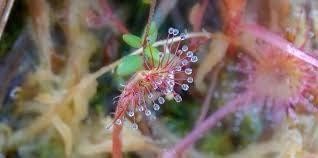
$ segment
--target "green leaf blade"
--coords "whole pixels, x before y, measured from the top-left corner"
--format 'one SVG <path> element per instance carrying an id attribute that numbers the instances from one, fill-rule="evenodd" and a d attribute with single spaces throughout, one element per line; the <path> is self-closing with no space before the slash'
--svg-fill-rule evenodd
<path id="1" fill-rule="evenodd" d="M 141 46 L 141 38 L 135 35 L 131 34 L 124 34 L 123 36 L 123 40 L 130 46 L 136 48 L 140 48 Z"/>
<path id="2" fill-rule="evenodd" d="M 159 55 L 160 51 L 156 48 L 152 46 L 150 46 L 150 45 L 146 47 L 144 51 L 145 55 L 150 62 L 152 62 L 153 59 L 154 63 L 155 64 L 159 63 L 160 58 Z"/>
<path id="3" fill-rule="evenodd" d="M 153 44 L 157 39 L 158 33 L 158 29 L 155 22 L 151 22 L 149 30 L 148 41 L 149 39 L 149 44 Z"/>
<path id="4" fill-rule="evenodd" d="M 143 58 L 141 56 L 137 55 L 131 55 L 124 57 L 121 62 L 118 66 L 116 71 L 118 75 L 122 76 L 126 76 L 134 73 L 142 68 L 143 64 Z"/>

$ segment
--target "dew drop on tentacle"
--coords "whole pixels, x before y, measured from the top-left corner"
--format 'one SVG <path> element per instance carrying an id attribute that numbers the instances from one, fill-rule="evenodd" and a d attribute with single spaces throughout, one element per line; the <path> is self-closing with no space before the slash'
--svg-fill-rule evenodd
<path id="1" fill-rule="evenodd" d="M 180 72 L 182 69 L 183 68 L 179 65 L 178 64 L 175 68 L 175 71 Z"/>
<path id="2" fill-rule="evenodd" d="M 144 107 L 140 105 L 139 105 L 137 109 L 138 109 L 139 113 L 140 112 L 144 111 Z"/>
<path id="3" fill-rule="evenodd" d="M 192 56 L 190 60 L 190 61 L 194 63 L 198 61 L 198 57 L 196 56 Z"/>
<path id="4" fill-rule="evenodd" d="M 153 108 L 156 112 L 157 111 L 160 109 L 160 105 L 155 103 L 153 104 Z"/>
<path id="5" fill-rule="evenodd" d="M 181 86 L 182 90 L 187 91 L 189 89 L 189 85 L 187 84 L 182 84 Z"/>
<path id="6" fill-rule="evenodd" d="M 174 30 L 174 28 L 170 27 L 168 30 L 169 35 L 170 34 L 173 34 Z"/>
<path id="7" fill-rule="evenodd" d="M 146 111 L 145 109 L 145 114 L 146 116 L 150 116 L 151 114 L 151 112 L 148 108 Z"/>
<path id="8" fill-rule="evenodd" d="M 174 97 L 174 100 L 178 103 L 182 101 L 182 97 L 178 94 L 177 93 Z"/>
<path id="9" fill-rule="evenodd" d="M 187 59 L 183 59 L 181 62 L 182 66 L 185 66 L 189 64 L 189 61 Z"/>
<path id="10" fill-rule="evenodd" d="M 165 103 L 165 99 L 163 97 L 159 97 L 158 100 L 159 105 L 160 104 L 164 104 Z"/>
<path id="11" fill-rule="evenodd" d="M 121 119 L 117 119 L 115 122 L 115 124 L 120 125 L 122 124 L 122 120 Z"/>
<path id="12" fill-rule="evenodd" d="M 181 49 L 183 52 L 189 51 L 188 50 L 188 46 L 187 45 L 183 45 Z"/>
<path id="13" fill-rule="evenodd" d="M 187 80 L 188 83 L 193 83 L 194 80 L 193 77 L 188 77 Z"/>
<path id="14" fill-rule="evenodd" d="M 148 96 L 149 99 L 152 99 L 153 98 L 153 94 L 151 93 L 149 93 Z"/>
<path id="15" fill-rule="evenodd" d="M 173 87 L 175 85 L 175 81 L 173 79 L 169 79 L 167 82 L 170 87 Z"/>
<path id="16" fill-rule="evenodd" d="M 192 51 L 188 51 L 186 54 L 187 57 L 191 58 L 193 56 L 193 52 Z"/>
<path id="17" fill-rule="evenodd" d="M 177 29 L 173 29 L 173 35 L 176 36 L 179 34 L 179 30 Z"/>
<path id="18" fill-rule="evenodd" d="M 134 115 L 134 111 L 128 111 L 127 114 L 129 117 L 133 117 Z"/>
<path id="19" fill-rule="evenodd" d="M 138 129 L 138 125 L 135 123 L 134 122 L 131 126 L 132 129 L 137 130 Z"/>
<path id="20" fill-rule="evenodd" d="M 183 40 L 187 39 L 186 38 L 186 34 L 185 33 L 181 33 L 180 35 L 180 39 Z"/>
<path id="21" fill-rule="evenodd" d="M 184 73 L 188 75 L 192 74 L 192 69 L 190 68 L 186 68 L 184 72 L 186 72 Z"/>

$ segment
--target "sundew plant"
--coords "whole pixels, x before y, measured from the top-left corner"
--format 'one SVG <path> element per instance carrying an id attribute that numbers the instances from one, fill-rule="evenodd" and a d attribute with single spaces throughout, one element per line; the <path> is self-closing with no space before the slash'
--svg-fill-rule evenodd
<path id="1" fill-rule="evenodd" d="M 0 30 L 5 30 L 0 35 L 0 78 L 1 82 L 0 95 L 0 157 L 42 158 L 57 157 L 72 158 L 138 157 L 186 158 L 222 157 L 229 158 L 316 158 L 318 154 L 318 53 L 318 3 L 314 0 L 213 0 L 137 0 L 133 1 L 95 0 L 90 1 L 68 0 L 57 1 L 49 0 L 28 0 L 22 1 L 6 0 L 0 3 Z"/>

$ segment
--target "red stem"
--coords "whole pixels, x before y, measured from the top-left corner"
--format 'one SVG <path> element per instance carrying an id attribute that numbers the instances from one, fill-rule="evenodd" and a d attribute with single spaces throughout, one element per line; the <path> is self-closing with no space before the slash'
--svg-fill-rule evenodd
<path id="1" fill-rule="evenodd" d="M 200 10 L 197 14 L 197 18 L 195 19 L 199 19 L 193 24 L 193 30 L 196 31 L 200 31 L 201 28 L 204 15 L 205 12 L 209 3 L 209 0 L 201 0 L 200 9 Z"/>
<path id="2" fill-rule="evenodd" d="M 106 0 L 99 0 L 98 2 L 101 7 L 101 13 L 100 13 L 97 15 L 91 11 L 87 12 L 91 14 L 88 15 L 88 24 L 90 27 L 97 28 L 104 26 L 108 23 L 109 23 L 117 30 L 122 34 L 126 34 L 130 32 L 129 31 L 126 27 L 124 23 L 114 14 L 113 15 L 113 11 L 108 3 L 108 1 Z"/>
<path id="3" fill-rule="evenodd" d="M 115 158 L 122 158 L 122 145 L 120 135 L 121 135 L 122 127 L 121 125 L 115 125 L 113 126 L 112 139 L 112 157 Z"/>
<path id="4" fill-rule="evenodd" d="M 266 42 L 272 45 L 297 58 L 303 61 L 316 67 L 318 67 L 318 60 L 307 54 L 310 54 L 308 53 L 307 53 L 294 46 L 294 45 L 283 38 L 267 30 L 267 29 L 255 24 L 248 24 L 243 26 L 243 31 L 251 34 L 255 37 L 261 39 Z"/>
<path id="5" fill-rule="evenodd" d="M 123 106 L 128 104 L 124 104 L 119 101 L 119 103 L 117 105 L 114 120 L 112 123 L 113 127 L 112 136 L 112 157 L 115 158 L 122 158 L 122 142 L 121 138 L 122 124 L 116 124 L 116 122 L 117 120 L 122 118 L 124 114 L 124 113 L 127 109 L 127 106 Z"/>
<path id="6" fill-rule="evenodd" d="M 200 9 L 197 11 L 195 20 L 192 25 L 193 29 L 193 31 L 200 31 L 201 27 L 202 27 L 202 23 L 204 16 L 205 13 L 209 3 L 209 0 L 201 0 L 200 3 Z M 191 39 L 189 44 L 191 47 L 199 44 L 197 40 Z"/>
<path id="7" fill-rule="evenodd" d="M 99 2 L 103 10 L 102 10 L 104 15 L 101 15 L 105 17 L 106 17 L 105 22 L 105 23 L 110 22 L 115 26 L 120 33 L 124 34 L 129 33 L 128 29 L 126 27 L 122 22 L 122 21 L 119 20 L 116 15 L 114 15 L 112 10 L 110 6 L 107 1 L 108 0 L 99 0 Z"/>
<path id="8" fill-rule="evenodd" d="M 212 76 L 209 88 L 203 103 L 199 117 L 196 122 L 196 126 L 200 124 L 206 117 L 208 113 L 210 105 L 213 95 L 214 90 L 216 85 L 219 72 L 221 68 L 222 67 L 218 65 L 214 71 Z"/>
<path id="9" fill-rule="evenodd" d="M 242 96 L 237 96 L 237 98 L 233 100 L 216 111 L 216 112 L 212 114 L 205 120 L 201 123 L 189 134 L 172 148 L 164 153 L 163 158 L 173 158 L 180 157 L 183 152 L 205 134 L 210 129 L 214 127 L 217 123 L 230 114 L 236 112 L 239 108 L 242 103 L 250 99 L 250 95 L 246 93 Z"/>

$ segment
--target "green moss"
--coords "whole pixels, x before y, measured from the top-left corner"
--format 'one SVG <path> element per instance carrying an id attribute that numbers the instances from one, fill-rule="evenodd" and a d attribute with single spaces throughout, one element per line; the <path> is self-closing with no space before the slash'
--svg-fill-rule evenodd
<path id="1" fill-rule="evenodd" d="M 252 142 L 256 141 L 259 137 L 262 131 L 262 123 L 260 119 L 261 118 L 253 117 L 253 118 L 250 116 L 245 116 L 240 126 L 240 130 L 237 136 L 240 140 L 240 142 L 241 146 L 245 146 Z"/>
<path id="2" fill-rule="evenodd" d="M 233 151 L 234 147 L 234 146 L 232 142 L 230 134 L 220 130 L 221 131 L 214 131 L 210 134 L 205 137 L 204 138 L 201 143 L 201 149 L 204 151 L 213 155 L 225 155 Z"/>
<path id="3" fill-rule="evenodd" d="M 64 146 L 61 144 L 56 143 L 52 142 L 54 143 L 41 144 L 39 147 L 37 153 L 38 151 L 38 158 L 53 158 L 64 157 L 64 151 L 62 147 Z"/>
<path id="4" fill-rule="evenodd" d="M 193 102 L 188 102 L 190 101 L 186 100 L 183 101 L 179 104 L 172 100 L 166 103 L 162 106 L 164 112 L 165 112 L 163 120 L 171 132 L 172 130 L 174 134 L 175 133 L 180 136 L 184 136 L 192 129 L 198 113 L 198 107 L 200 107 Z"/>

